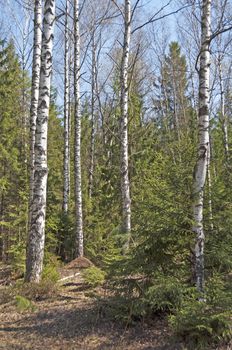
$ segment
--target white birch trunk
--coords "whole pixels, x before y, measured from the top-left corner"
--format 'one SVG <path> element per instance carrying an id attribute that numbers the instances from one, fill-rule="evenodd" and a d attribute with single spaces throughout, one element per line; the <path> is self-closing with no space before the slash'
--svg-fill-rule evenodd
<path id="1" fill-rule="evenodd" d="M 34 183 L 34 174 L 35 152 L 35 136 L 36 124 L 39 93 L 40 70 L 41 64 L 41 57 L 42 35 L 42 0 L 35 0 L 34 9 L 34 34 L 33 55 L 32 78 L 31 102 L 30 113 L 30 167 L 29 190 L 29 208 L 28 227 L 30 227 L 31 214 Z"/>
<path id="2" fill-rule="evenodd" d="M 68 22 L 69 4 L 69 0 L 66 0 L 65 21 L 65 44 L 64 67 L 64 153 L 63 174 L 64 178 L 63 189 L 63 211 L 66 216 L 68 212 L 69 197 L 70 191 L 70 168 L 69 164 L 70 144 L 70 136 L 69 132 L 70 128 L 69 123 L 69 29 Z"/>
<path id="3" fill-rule="evenodd" d="M 76 227 L 76 256 L 80 256 L 80 257 L 84 255 L 83 230 L 82 205 L 82 191 L 81 168 L 81 124 L 80 101 L 80 45 L 79 22 L 79 0 L 74 0 L 74 100 L 75 104 L 74 111 L 75 126 L 74 155 L 75 191 L 75 205 Z"/>
<path id="4" fill-rule="evenodd" d="M 95 143 L 96 128 L 95 121 L 95 110 L 96 90 L 96 56 L 95 37 L 93 32 L 92 45 L 92 68 L 91 99 L 91 138 L 90 153 L 90 157 L 89 178 L 89 196 L 90 200 L 92 198 L 93 184 L 94 169 Z"/>
<path id="5" fill-rule="evenodd" d="M 229 147 L 228 144 L 228 125 L 227 118 L 225 114 L 225 96 L 223 79 L 222 68 L 222 64 L 221 59 L 219 56 L 218 63 L 219 74 L 220 92 L 220 118 L 223 135 L 223 139 L 224 151 L 226 160 L 228 160 Z"/>
<path id="6" fill-rule="evenodd" d="M 128 90 L 128 79 L 129 57 L 129 49 L 131 33 L 131 5 L 130 0 L 125 0 L 124 23 L 124 35 L 123 50 L 121 66 L 121 139 L 121 163 L 120 167 L 121 177 L 122 208 L 123 218 L 123 229 L 128 236 L 127 246 L 129 243 L 131 227 L 131 205 L 130 192 L 129 171 L 128 167 L 129 163 L 128 158 L 128 101 L 129 97 Z"/>
<path id="7" fill-rule="evenodd" d="M 72 70 L 73 62 L 73 40 L 72 35 L 70 35 L 69 40 L 69 68 L 70 66 L 69 73 L 69 77 L 68 75 L 69 83 L 69 106 L 68 115 L 69 121 L 68 119 L 69 127 L 69 191 L 71 188 L 71 148 L 70 141 L 72 133 L 72 115 L 73 107 L 72 109 L 73 97 L 73 86 L 72 82 L 73 78 L 73 68 Z"/>
<path id="8" fill-rule="evenodd" d="M 46 199 L 47 179 L 48 172 L 47 165 L 47 139 L 48 121 L 50 101 L 51 76 L 52 70 L 52 58 L 53 36 L 53 32 L 55 17 L 55 0 L 45 0 L 42 42 L 41 65 L 38 109 L 36 125 L 35 140 L 35 161 L 34 182 L 34 186 L 32 204 L 31 221 L 29 231 L 29 238 L 27 250 L 26 272 L 25 281 L 30 282 L 39 282 L 41 278 L 43 263 L 44 252 L 45 232 Z"/>
<path id="9" fill-rule="evenodd" d="M 205 237 L 203 227 L 203 203 L 205 182 L 206 180 L 208 154 L 210 145 L 209 144 L 209 87 L 210 65 L 210 52 L 209 48 L 210 44 L 210 39 L 211 27 L 210 23 L 211 19 L 211 0 L 203 0 L 202 5 L 201 30 L 201 46 L 200 59 L 199 82 L 199 125 L 198 158 L 195 166 L 194 175 L 193 193 L 194 195 L 193 212 L 194 220 L 193 231 L 196 235 L 195 252 L 195 265 L 196 285 L 198 292 L 203 292 L 204 288 L 204 247 Z"/>
<path id="10" fill-rule="evenodd" d="M 211 149 L 210 144 L 208 149 L 207 156 L 207 171 L 208 189 L 208 201 L 209 219 L 210 228 L 211 232 L 212 232 L 214 228 L 213 223 L 213 217 L 212 200 L 212 186 L 211 171 L 210 167 L 211 159 Z"/>

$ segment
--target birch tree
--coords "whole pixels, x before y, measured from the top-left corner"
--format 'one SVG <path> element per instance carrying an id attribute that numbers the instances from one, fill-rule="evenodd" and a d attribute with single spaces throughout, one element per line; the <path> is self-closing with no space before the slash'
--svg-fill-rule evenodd
<path id="1" fill-rule="evenodd" d="M 44 252 L 45 234 L 46 197 L 48 169 L 47 166 L 47 139 L 48 121 L 50 101 L 52 62 L 53 35 L 55 16 L 55 0 L 46 0 L 44 7 L 43 29 L 42 40 L 41 63 L 38 109 L 37 116 L 35 136 L 35 162 L 33 194 L 32 202 L 31 219 L 29 231 L 29 237 L 27 250 L 26 269 L 25 282 L 39 282 L 41 278 L 43 263 Z"/>
<path id="2" fill-rule="evenodd" d="M 218 74 L 219 78 L 220 94 L 220 116 L 221 124 L 223 135 L 223 142 L 225 157 L 226 161 L 228 161 L 229 152 L 228 137 L 228 122 L 227 117 L 225 111 L 225 94 L 224 87 L 222 63 L 222 59 L 221 54 L 219 54 L 218 59 Z"/>
<path id="3" fill-rule="evenodd" d="M 76 227 L 76 256 L 84 256 L 83 228 L 82 202 L 82 190 L 81 167 L 81 122 L 80 99 L 80 44 L 79 21 L 79 0 L 74 0 L 74 105 L 74 114 L 75 128 L 74 135 L 75 133 L 74 146 L 74 166 L 75 188 L 75 205 Z"/>
<path id="4" fill-rule="evenodd" d="M 70 150 L 70 146 L 69 142 L 70 136 L 69 132 L 70 128 L 69 123 L 69 60 L 69 29 L 68 22 L 69 4 L 69 0 L 66 0 L 65 17 L 65 42 L 64 65 L 64 164 L 64 168 L 63 175 L 64 173 L 63 194 L 63 209 L 65 216 L 68 212 L 68 207 L 70 188 L 70 168 L 69 164 L 70 156 L 69 158 Z"/>
<path id="5" fill-rule="evenodd" d="M 89 197 L 91 200 L 93 188 L 94 165 L 95 155 L 95 140 L 96 130 L 95 111 L 96 91 L 96 52 L 95 35 L 95 31 L 93 28 L 92 47 L 92 74 L 91 80 L 92 78 L 91 87 L 91 135 L 90 154 L 90 158 L 89 179 Z"/>
<path id="6" fill-rule="evenodd" d="M 217 54 L 215 58 L 216 69 L 218 77 L 219 92 L 220 98 L 219 118 L 221 126 L 223 137 L 223 144 L 225 157 L 225 161 L 228 162 L 229 158 L 229 152 L 228 129 L 228 118 L 226 114 L 225 107 L 225 86 L 224 82 L 226 81 L 230 74 L 226 71 L 226 55 L 230 54 L 232 37 L 231 36 L 231 30 L 223 35 L 217 35 L 215 39 L 215 47 Z M 217 0 L 214 4 L 214 17 L 213 19 L 216 24 L 216 32 L 222 30 L 226 29 L 231 20 L 229 16 L 230 12 L 230 3 L 226 0 Z"/>
<path id="7" fill-rule="evenodd" d="M 131 33 L 131 4 L 130 0 L 125 0 L 124 7 L 124 32 L 123 49 L 121 65 L 121 99 L 120 103 L 121 109 L 121 138 L 120 136 L 121 144 L 121 163 L 120 167 L 121 175 L 121 186 L 122 202 L 123 224 L 123 230 L 128 234 L 128 238 L 127 245 L 129 244 L 129 237 L 131 229 L 131 206 L 130 191 L 129 172 L 128 168 L 129 164 L 128 157 L 128 95 L 128 79 L 129 57 L 129 52 Z"/>
<path id="8" fill-rule="evenodd" d="M 34 183 L 34 174 L 35 152 L 35 136 L 36 124 L 39 93 L 40 70 L 41 64 L 41 56 L 42 34 L 42 0 L 35 0 L 34 9 L 34 33 L 33 56 L 32 79 L 31 99 L 30 116 L 30 169 L 29 192 L 30 190 L 29 197 L 29 226 L 30 228 L 30 223 L 32 204 L 33 193 Z"/>
<path id="9" fill-rule="evenodd" d="M 193 231 L 196 235 L 195 250 L 195 266 L 196 286 L 199 292 L 203 292 L 204 288 L 204 246 L 205 238 L 203 226 L 203 202 L 205 182 L 207 173 L 209 145 L 209 89 L 210 67 L 210 45 L 211 23 L 211 0 L 203 0 L 202 3 L 201 26 L 201 44 L 199 58 L 200 58 L 199 79 L 199 107 L 198 111 L 199 121 L 198 130 L 199 134 L 198 145 L 198 156 L 194 171 L 193 196 L 194 194 L 193 211 L 194 222 Z"/>

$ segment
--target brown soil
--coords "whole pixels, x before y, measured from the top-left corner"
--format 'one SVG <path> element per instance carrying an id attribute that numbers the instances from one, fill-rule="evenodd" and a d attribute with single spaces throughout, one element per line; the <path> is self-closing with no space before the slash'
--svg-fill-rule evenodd
<path id="1" fill-rule="evenodd" d="M 106 291 L 98 290 L 90 290 L 85 284 L 80 274 L 75 267 L 73 270 L 68 271 L 68 275 L 72 275 L 71 280 L 66 281 L 67 273 L 67 269 L 64 269 L 61 277 L 65 279 L 57 294 L 52 298 L 45 300 L 35 302 L 36 311 L 32 312 L 25 312 L 21 313 L 17 311 L 14 300 L 0 304 L 0 349 L 9 350 L 108 350 L 177 350 L 184 349 L 180 344 L 174 343 L 172 335 L 167 325 L 167 320 L 158 317 L 148 324 L 137 322 L 135 326 L 129 327 L 114 319 L 111 312 L 109 314 L 110 304 L 107 309 L 99 299 L 99 295 Z M 10 288 L 5 286 L 0 287 L 0 302 L 1 300 L 1 288 Z"/>
<path id="2" fill-rule="evenodd" d="M 122 350 L 149 350 L 153 349 L 160 350 L 173 350 L 182 348 L 169 343 L 170 334 L 166 322 L 161 319 L 154 320 L 154 325 L 148 325 L 139 323 L 134 327 L 128 327 L 124 324 L 115 321 L 110 313 L 105 312 L 104 308 L 97 297 L 103 291 L 90 290 L 85 284 L 76 266 L 86 267 L 92 265 L 86 258 L 78 258 L 70 263 L 61 273 L 61 278 L 65 279 L 62 285 L 58 291 L 57 295 L 49 299 L 35 302 L 36 312 L 21 312 L 17 311 L 14 300 L 5 299 L 7 300 L 0 305 L 0 349 L 9 350 L 25 350 L 29 349 L 34 350 L 101 350 L 107 349 Z M 7 279 L 7 273 L 2 272 L 2 277 Z M 1 286 L 0 291 L 1 296 L 1 288 L 5 290 L 11 287 Z M 65 280 L 70 275 L 70 279 Z"/>
<path id="3" fill-rule="evenodd" d="M 82 350 L 127 349 L 142 349 L 147 350 L 156 349 L 163 350 L 180 349 L 180 347 L 175 347 L 168 344 L 167 339 L 169 336 L 166 324 L 162 321 L 157 321 L 155 327 L 140 325 L 133 328 L 126 328 L 117 324 L 112 320 L 102 317 L 96 304 L 88 298 L 86 298 L 78 292 L 76 293 L 70 292 L 65 294 L 61 293 L 57 299 L 49 302 L 37 304 L 38 309 L 35 313 L 23 314 L 17 313 L 13 306 L 8 306 L 7 309 L 3 309 L 0 318 L 1 325 L 0 330 L 0 348 L 5 350 L 14 349 L 21 350 L 28 349 L 35 350 L 40 349 L 65 350 L 78 349 Z M 76 290 L 75 286 L 68 290 Z"/>

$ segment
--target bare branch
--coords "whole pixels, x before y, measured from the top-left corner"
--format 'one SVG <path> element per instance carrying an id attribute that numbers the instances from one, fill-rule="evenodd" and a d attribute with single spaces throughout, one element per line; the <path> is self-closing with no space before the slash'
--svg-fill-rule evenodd
<path id="1" fill-rule="evenodd" d="M 123 12 L 118 5 L 115 0 L 111 0 L 118 9 L 120 12 L 123 18 L 124 18 L 124 13 Z"/>
<path id="2" fill-rule="evenodd" d="M 145 26 L 151 23 L 153 23 L 157 21 L 178 13 L 186 8 L 193 6 L 189 4 L 178 9 L 169 13 L 163 15 L 159 17 L 155 18 L 159 13 L 163 11 L 163 9 L 167 7 L 171 2 L 173 0 L 171 0 L 165 5 L 155 14 L 146 22 L 132 30 L 132 33 L 130 34 L 134 34 L 137 30 L 141 29 Z"/>

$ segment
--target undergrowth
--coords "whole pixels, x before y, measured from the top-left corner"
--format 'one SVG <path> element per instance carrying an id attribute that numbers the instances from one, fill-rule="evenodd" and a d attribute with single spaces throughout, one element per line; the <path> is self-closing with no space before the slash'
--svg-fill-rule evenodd
<path id="1" fill-rule="evenodd" d="M 178 339 L 185 342 L 187 349 L 209 349 L 222 343 L 228 343 L 232 338 L 232 291 L 231 286 L 226 280 L 218 276 L 214 276 L 208 279 L 206 288 L 204 298 L 192 287 L 175 277 L 157 276 L 149 278 L 141 276 L 137 276 L 126 278 L 125 277 L 113 282 L 111 289 L 114 290 L 114 297 L 110 299 L 108 309 L 112 313 L 113 317 L 124 322 L 128 325 L 132 325 L 139 321 L 146 321 L 154 319 L 158 316 L 163 316 L 167 317 L 169 325 Z M 206 301 L 199 301 L 204 299 Z"/>
<path id="2" fill-rule="evenodd" d="M 95 287 L 100 286 L 104 283 L 105 279 L 105 274 L 100 268 L 93 266 L 84 270 L 82 274 L 85 281 L 90 287 Z"/>
<path id="3" fill-rule="evenodd" d="M 34 303 L 30 300 L 20 295 L 16 295 L 15 297 L 15 301 L 16 307 L 19 313 L 20 312 L 28 312 L 26 311 L 33 312 L 37 310 L 37 309 Z"/>

